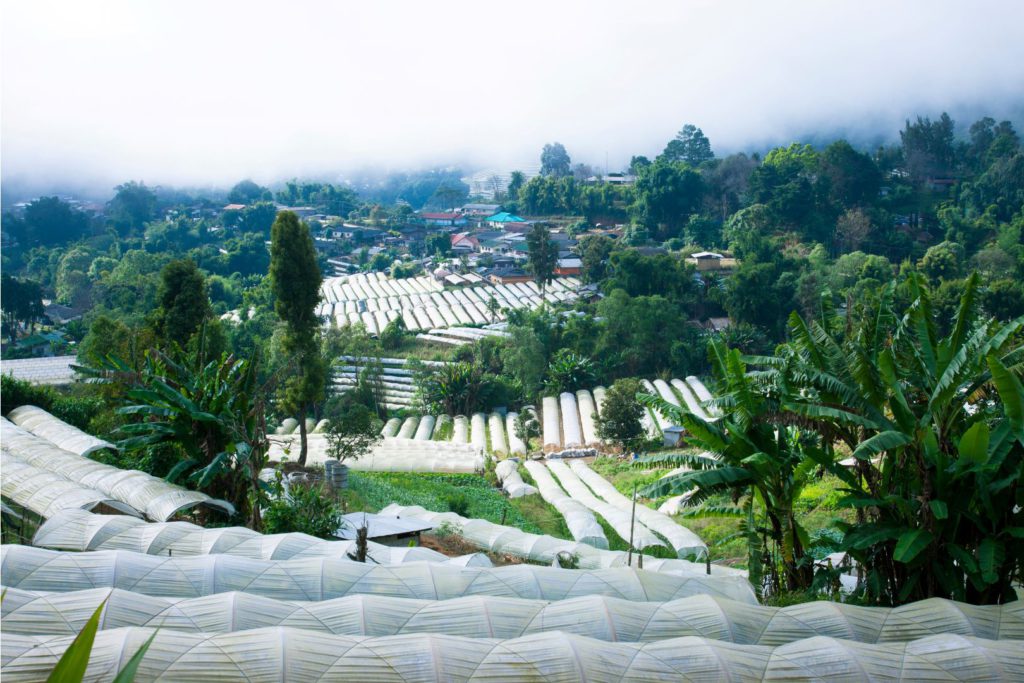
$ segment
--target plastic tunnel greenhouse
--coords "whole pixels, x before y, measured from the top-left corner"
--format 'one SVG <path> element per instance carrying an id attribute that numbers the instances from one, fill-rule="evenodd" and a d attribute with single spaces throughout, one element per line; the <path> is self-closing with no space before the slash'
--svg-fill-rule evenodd
<path id="1" fill-rule="evenodd" d="M 678 524 L 665 514 L 650 508 L 638 502 L 635 508 L 637 520 L 654 532 L 665 538 L 680 558 L 690 557 L 701 558 L 708 553 L 707 545 L 692 531 Z M 629 514 L 633 509 L 632 501 L 621 493 L 609 482 L 593 470 L 583 461 L 574 461 L 569 465 L 573 471 L 594 493 L 624 513 Z"/>
<path id="2" fill-rule="evenodd" d="M 645 643 L 613 643 L 560 632 L 534 634 L 510 640 L 469 638 L 423 633 L 369 638 L 326 634 L 285 627 L 271 627 L 242 632 L 205 634 L 159 629 L 138 670 L 138 680 L 245 680 L 254 682 L 359 681 L 399 680 L 467 682 L 518 681 L 650 681 L 654 680 L 803 681 L 827 679 L 831 681 L 1014 680 L 1024 679 L 1024 652 L 1018 642 L 985 640 L 944 633 L 910 642 L 872 645 L 818 636 L 775 647 L 742 645 L 697 637 L 684 637 Z M 38 636 L 5 634 L 2 652 L 4 683 L 44 680 L 73 639 L 69 636 Z M 109 681 L 154 632 L 147 627 L 104 630 L 96 635 L 85 681 Z"/>
<path id="3" fill-rule="evenodd" d="M 576 541 L 598 548 L 608 549 L 608 542 L 603 530 L 591 511 L 580 502 L 574 500 L 566 494 L 543 465 L 538 462 L 526 460 L 524 466 L 534 480 L 543 499 L 558 510 L 564 518 L 570 533 Z"/>
<path id="4" fill-rule="evenodd" d="M 507 459 L 499 462 L 495 468 L 495 473 L 503 489 L 510 498 L 518 498 L 527 495 L 533 495 L 539 493 L 535 487 L 524 482 L 518 470 L 518 461 L 511 459 Z"/>
<path id="5" fill-rule="evenodd" d="M 64 450 L 83 456 L 99 450 L 108 449 L 117 450 L 113 444 L 95 437 L 65 422 L 36 406 L 22 405 L 12 410 L 7 416 L 9 420 L 23 429 L 58 446 Z"/>
<path id="6" fill-rule="evenodd" d="M 696 635 L 739 644 L 776 646 L 820 635 L 867 643 L 904 642 L 943 632 L 994 640 L 1024 638 L 1024 602 L 977 607 L 935 598 L 892 609 L 860 607 L 825 601 L 811 602 L 780 608 L 759 606 L 701 595 L 665 602 L 634 602 L 594 595 L 556 601 L 480 596 L 438 601 L 366 595 L 356 595 L 317 602 L 280 600 L 239 592 L 183 599 L 150 596 L 117 589 L 100 588 L 64 593 L 39 593 L 10 588 L 2 604 L 3 632 L 40 635 L 77 634 L 101 602 L 108 600 L 100 624 L 101 629 L 143 626 L 207 633 L 223 633 L 272 626 L 283 626 L 338 635 L 386 636 L 407 633 L 435 633 L 471 637 L 514 638 L 541 632 L 562 631 L 606 641 L 645 642 Z"/>
<path id="7" fill-rule="evenodd" d="M 436 526 L 447 524 L 461 535 L 464 539 L 480 549 L 550 564 L 562 553 L 577 557 L 579 568 L 590 569 L 627 566 L 628 556 L 627 552 L 599 549 L 587 544 L 562 539 L 551 536 L 528 533 L 517 528 L 493 523 L 486 520 L 466 518 L 452 512 L 433 512 L 418 506 L 403 506 L 392 504 L 381 510 L 380 514 L 402 518 L 411 517 L 422 519 Z M 705 564 L 681 559 L 663 559 L 643 554 L 643 570 L 647 571 L 706 576 L 707 568 Z M 712 576 L 725 576 L 746 577 L 746 571 L 712 564 Z M 633 562 L 637 563 L 637 554 L 633 554 Z"/>
<path id="8" fill-rule="evenodd" d="M 106 510 L 127 515 L 142 516 L 134 508 L 97 490 L 83 486 L 58 475 L 25 462 L 5 451 L 0 454 L 0 493 L 12 502 L 44 518 L 48 518 L 67 510 Z"/>
<path id="9" fill-rule="evenodd" d="M 279 561 L 257 560 L 227 555 L 172 557 L 145 555 L 126 551 L 60 552 L 19 545 L 5 545 L 0 549 L 4 585 L 26 590 L 63 592 L 98 587 L 119 588 L 151 595 L 188 598 L 236 590 L 286 600 L 324 600 L 352 594 L 368 594 L 434 600 L 444 600 L 471 595 L 487 595 L 547 600 L 557 600 L 596 594 L 637 601 L 666 601 L 703 593 L 755 602 L 750 586 L 743 577 L 727 576 L 676 575 L 626 568 L 571 570 L 523 564 L 489 568 L 463 567 L 447 564 L 420 562 L 395 565 L 373 565 L 322 557 Z"/>
<path id="10" fill-rule="evenodd" d="M 93 514 L 77 510 L 70 510 L 59 514 L 39 527 L 33 540 L 35 546 L 59 550 L 87 551 L 100 550 L 126 550 L 150 555 L 189 556 L 224 554 L 263 560 L 281 560 L 320 557 L 346 560 L 357 550 L 355 541 L 321 539 L 301 533 L 288 533 L 265 535 L 243 527 L 204 528 L 187 522 L 148 523 L 131 517 Z M 415 561 L 448 562 L 450 558 L 436 551 L 421 547 L 392 547 L 368 542 L 368 554 L 372 561 L 382 564 L 396 564 Z M 478 553 L 471 557 L 457 559 L 456 563 L 474 566 L 492 566 L 486 556 Z"/>
<path id="11" fill-rule="evenodd" d="M 94 489 L 143 513 L 151 520 L 163 521 L 186 509 L 200 505 L 219 509 L 229 514 L 235 513 L 229 502 L 214 499 L 203 493 L 182 488 L 140 471 L 119 469 L 64 450 L 0 417 L 0 439 L 8 453 L 33 466 L 52 472 L 86 488 Z"/>
<path id="12" fill-rule="evenodd" d="M 603 517 L 622 539 L 627 541 L 632 538 L 634 548 L 641 549 L 654 546 L 665 546 L 665 543 L 652 533 L 637 519 L 631 528 L 630 511 L 624 511 L 613 505 L 598 499 L 566 464 L 557 460 L 551 460 L 546 463 L 571 498 Z"/>

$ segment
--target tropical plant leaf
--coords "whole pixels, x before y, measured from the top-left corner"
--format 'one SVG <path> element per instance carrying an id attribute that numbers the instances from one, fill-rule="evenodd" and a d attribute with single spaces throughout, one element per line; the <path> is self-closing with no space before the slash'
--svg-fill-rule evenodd
<path id="1" fill-rule="evenodd" d="M 861 445 L 854 451 L 853 456 L 856 458 L 866 460 L 877 454 L 906 445 L 912 442 L 912 438 L 906 433 L 889 430 L 875 435 L 861 443 Z"/>
<path id="2" fill-rule="evenodd" d="M 999 571 L 1005 558 L 1005 546 L 995 538 L 989 537 L 982 540 L 978 549 L 978 563 L 982 576 L 986 583 L 991 584 L 998 582 L 999 578 Z"/>
<path id="3" fill-rule="evenodd" d="M 83 628 L 62 655 L 47 680 L 48 683 L 79 683 L 83 680 L 86 673 L 101 615 L 108 599 L 104 599 L 93 613 Z"/>
<path id="4" fill-rule="evenodd" d="M 120 670 L 111 683 L 132 683 L 137 675 L 138 669 L 146 653 L 150 647 L 159 630 L 157 628 L 139 649 Z"/>
<path id="5" fill-rule="evenodd" d="M 924 529 L 916 529 L 903 533 L 900 537 L 894 550 L 893 559 L 899 562 L 906 563 L 910 563 L 931 543 L 934 538 L 932 533 Z"/>

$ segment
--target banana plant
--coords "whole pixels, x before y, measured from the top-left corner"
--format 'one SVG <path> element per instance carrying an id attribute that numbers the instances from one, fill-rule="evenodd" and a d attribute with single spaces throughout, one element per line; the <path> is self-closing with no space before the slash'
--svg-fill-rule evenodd
<path id="1" fill-rule="evenodd" d="M 640 402 L 659 411 L 674 423 L 685 427 L 687 444 L 701 450 L 701 455 L 679 454 L 641 458 L 638 467 L 671 460 L 673 465 L 686 465 L 690 470 L 655 482 L 644 489 L 641 494 L 650 497 L 691 492 L 689 504 L 698 505 L 714 494 L 727 493 L 738 499 L 745 496 L 750 507 L 746 516 L 748 531 L 759 529 L 765 541 L 756 544 L 748 538 L 751 551 L 749 565 L 760 570 L 764 546 L 771 546 L 775 551 L 767 573 L 775 577 L 773 589 L 802 590 L 809 588 L 813 580 L 813 566 L 807 554 L 810 543 L 808 535 L 796 516 L 795 501 L 825 456 L 816 433 L 780 423 L 778 410 L 779 398 L 770 392 L 760 391 L 760 377 L 749 372 L 738 350 L 728 350 L 719 342 L 711 341 L 710 353 L 722 393 L 716 403 L 724 412 L 720 420 L 706 421 L 681 407 L 649 394 L 637 394 Z M 764 523 L 757 525 L 754 519 L 754 505 L 764 513 Z"/>
<path id="2" fill-rule="evenodd" d="M 901 286 L 910 305 L 901 313 L 894 304 L 898 285 L 890 283 L 873 306 L 863 307 L 845 321 L 833 314 L 808 322 L 794 314 L 790 321 L 790 341 L 779 356 L 767 363 L 771 384 L 788 386 L 783 408 L 823 436 L 827 445 L 843 442 L 852 454 L 853 468 L 831 467 L 846 483 L 849 495 L 845 503 L 857 510 L 857 523 L 848 526 L 843 545 L 864 570 L 862 590 L 870 600 L 890 605 L 935 596 L 980 603 L 995 603 L 1013 598 L 1012 585 L 1020 580 L 1024 549 L 1024 491 L 1019 484 L 1024 461 L 1024 392 L 1021 388 L 1023 317 L 1005 324 L 977 317 L 978 277 L 969 277 L 949 333 L 940 338 L 924 279 L 912 273 Z"/>

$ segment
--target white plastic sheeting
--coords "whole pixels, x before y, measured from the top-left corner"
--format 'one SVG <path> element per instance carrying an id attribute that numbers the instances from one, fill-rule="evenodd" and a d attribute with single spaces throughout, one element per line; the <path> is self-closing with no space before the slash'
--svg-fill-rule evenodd
<path id="1" fill-rule="evenodd" d="M 573 393 L 565 392 L 559 395 L 559 399 L 562 422 L 563 446 L 566 448 L 576 448 L 582 446 L 584 441 L 581 431 L 580 421 L 576 403 L 576 397 Z"/>
<path id="2" fill-rule="evenodd" d="M 406 439 L 412 439 L 415 435 L 419 420 L 419 418 L 414 416 L 406 418 L 398 432 L 397 438 Z"/>
<path id="3" fill-rule="evenodd" d="M 432 440 L 451 440 L 451 429 L 452 417 L 446 414 L 440 414 L 437 418 L 432 436 Z"/>
<path id="4" fill-rule="evenodd" d="M 664 429 L 672 425 L 669 421 L 660 411 L 650 408 L 646 408 L 652 419 L 652 423 L 657 430 L 652 436 L 660 437 Z M 644 379 L 641 384 L 645 391 L 654 396 L 658 396 L 659 392 L 651 381 Z"/>
<path id="5" fill-rule="evenodd" d="M 686 376 L 686 384 L 690 387 L 697 398 L 705 406 L 709 401 L 713 400 L 713 396 L 701 380 L 697 376 Z M 720 415 L 720 411 L 713 408 L 706 408 L 707 412 L 714 416 Z"/>
<path id="6" fill-rule="evenodd" d="M 421 417 L 413 438 L 417 440 L 430 440 L 436 423 L 436 418 L 431 415 L 425 415 Z"/>
<path id="7" fill-rule="evenodd" d="M 288 533 L 265 535 L 243 527 L 204 528 L 187 522 L 148 523 L 131 517 L 92 514 L 76 510 L 61 513 L 40 526 L 32 540 L 35 546 L 58 550 L 88 551 L 103 550 L 125 550 L 151 555 L 187 556 L 224 554 L 266 560 L 283 560 L 314 557 L 322 557 L 346 560 L 357 551 L 355 541 L 325 540 L 301 533 Z M 449 557 L 424 547 L 394 547 L 368 542 L 368 554 L 371 560 L 379 564 L 397 564 L 416 561 L 447 562 Z M 478 555 L 469 563 L 473 566 L 491 566 L 485 555 Z"/>
<path id="8" fill-rule="evenodd" d="M 703 558 L 708 552 L 706 544 L 692 531 L 676 523 L 666 515 L 637 502 L 635 509 L 636 518 L 647 527 L 665 539 L 680 558 Z M 573 461 L 569 466 L 589 488 L 598 496 L 628 515 L 632 509 L 632 502 L 599 474 L 595 472 L 583 461 Z"/>
<path id="9" fill-rule="evenodd" d="M 571 570 L 523 564 L 498 567 L 463 567 L 452 564 L 417 562 L 395 565 L 374 565 L 322 557 L 276 561 L 260 560 L 224 555 L 173 557 L 146 555 L 127 551 L 61 552 L 17 545 L 5 545 L 0 550 L 4 585 L 25 590 L 64 592 L 99 587 L 118 588 L 157 596 L 174 597 L 198 597 L 222 592 L 240 591 L 285 600 L 324 600 L 354 594 L 369 594 L 432 600 L 444 600 L 470 595 L 488 595 L 546 600 L 558 600 L 596 594 L 638 601 L 665 601 L 705 593 L 741 600 L 752 598 L 748 583 L 740 577 L 681 576 L 626 568 Z"/>
<path id="10" fill-rule="evenodd" d="M 52 472 L 86 488 L 94 489 L 141 512 L 154 521 L 165 521 L 180 512 L 199 505 L 220 509 L 229 514 L 235 513 L 230 503 L 212 498 L 204 493 L 184 489 L 141 471 L 119 469 L 64 450 L 0 417 L 0 441 L 10 454 L 33 466 Z"/>
<path id="11" fill-rule="evenodd" d="M 83 456 L 98 450 L 106 449 L 117 450 L 113 444 L 95 437 L 55 417 L 43 409 L 29 405 L 22 405 L 9 412 L 8 419 L 23 429 L 50 442 L 67 451 Z"/>
<path id="12" fill-rule="evenodd" d="M 469 638 L 438 634 L 410 634 L 380 637 L 334 635 L 284 627 L 270 627 L 235 633 L 207 634 L 134 627 L 102 631 L 96 635 L 85 678 L 88 683 L 110 681 L 149 638 L 155 638 L 138 670 L 139 680 L 234 680 L 302 683 L 318 681 L 446 681 L 452 683 L 492 681 L 546 681 L 551 683 L 586 681 L 648 682 L 657 680 L 776 681 L 828 681 L 1017 680 L 1024 678 L 1024 649 L 1015 641 L 992 641 L 943 633 L 907 643 L 872 645 L 819 636 L 775 647 L 742 645 L 694 636 L 643 643 L 610 642 L 564 633 L 540 633 L 509 640 Z M 12 634 L 4 637 L 2 667 L 5 683 L 45 680 L 74 637 Z"/>
<path id="13" fill-rule="evenodd" d="M 36 467 L 2 450 L 0 454 L 0 492 L 4 497 L 44 518 L 49 518 L 65 510 L 103 510 L 104 508 L 127 515 L 142 515 L 137 510 L 122 502 L 111 498 L 102 492 L 73 482 L 55 473 Z"/>
<path id="14" fill-rule="evenodd" d="M 385 437 L 396 437 L 403 421 L 399 418 L 390 418 L 385 424 L 380 434 Z"/>
<path id="15" fill-rule="evenodd" d="M 458 415 L 454 417 L 452 441 L 456 443 L 469 443 L 469 421 L 464 415 Z"/>
<path id="16" fill-rule="evenodd" d="M 490 437 L 490 451 L 495 454 L 504 455 L 509 453 L 509 448 L 505 433 L 503 416 L 498 413 L 491 413 L 488 417 L 488 429 Z"/>
<path id="17" fill-rule="evenodd" d="M 519 434 L 515 424 L 519 413 L 511 412 L 506 415 L 506 429 L 509 446 L 509 453 L 513 455 L 526 455 L 527 451 L 527 446 Z"/>
<path id="18" fill-rule="evenodd" d="M 596 410 L 599 416 L 603 411 L 603 407 L 607 392 L 604 386 L 598 386 L 593 389 L 593 396 Z"/>
<path id="19" fill-rule="evenodd" d="M 586 390 L 578 390 L 576 394 L 579 416 L 582 431 L 583 443 L 589 446 L 595 446 L 600 445 L 600 439 L 598 436 L 596 426 L 596 416 L 597 410 L 591 392 Z"/>
<path id="20" fill-rule="evenodd" d="M 558 398 L 551 396 L 547 396 L 542 398 L 542 423 L 543 447 L 544 451 L 556 451 L 562 449 L 561 423 Z"/>
<path id="21" fill-rule="evenodd" d="M 556 477 L 570 497 L 575 501 L 603 517 L 622 539 L 628 543 L 631 538 L 633 547 L 639 549 L 654 546 L 665 546 L 664 542 L 651 533 L 638 519 L 634 522 L 631 534 L 631 517 L 630 512 L 622 510 L 597 498 L 565 463 L 557 460 L 549 460 L 546 465 Z"/>
<path id="22" fill-rule="evenodd" d="M 684 401 L 687 410 L 705 421 L 710 421 L 712 417 L 702 406 L 691 388 L 687 383 L 677 379 L 673 379 L 672 384 Z"/>
<path id="23" fill-rule="evenodd" d="M 537 488 L 524 482 L 518 470 L 518 463 L 516 460 L 509 459 L 498 462 L 495 469 L 496 475 L 503 489 L 510 498 L 518 498 L 527 495 L 532 495 L 538 492 Z"/>
<path id="24" fill-rule="evenodd" d="M 482 451 L 468 444 L 446 441 L 405 439 L 396 437 L 383 439 L 368 453 L 355 460 L 346 461 L 346 466 L 355 471 L 434 472 L 471 473 L 483 470 L 484 462 Z M 270 440 L 269 458 L 276 460 L 298 452 L 297 436 L 272 436 Z M 328 458 L 326 437 L 312 433 L 308 438 L 307 464 L 323 464 Z"/>
<path id="25" fill-rule="evenodd" d="M 561 631 L 606 641 L 647 642 L 695 635 L 739 644 L 776 646 L 819 635 L 867 643 L 906 642 L 942 633 L 996 640 L 1024 640 L 1024 601 L 1002 605 L 974 606 L 935 598 L 895 608 L 866 608 L 824 601 L 804 603 L 783 608 L 765 607 L 700 594 L 666 602 L 629 602 L 616 598 L 592 595 L 553 602 L 477 595 L 439 602 L 361 594 L 317 602 L 284 601 L 238 592 L 186 599 L 156 597 L 117 589 L 101 588 L 64 593 L 40 593 L 9 588 L 2 604 L 3 632 L 30 635 L 76 635 L 101 603 L 107 600 L 99 625 L 101 630 L 138 626 L 167 628 L 185 632 L 226 633 L 277 625 L 336 635 L 386 636 L 407 633 L 439 633 L 464 637 L 514 638 L 537 633 Z"/>
<path id="26" fill-rule="evenodd" d="M 524 465 L 536 483 L 542 498 L 554 507 L 564 517 L 570 533 L 576 541 L 602 549 L 608 549 L 608 542 L 603 530 L 591 511 L 580 502 L 574 500 L 566 494 L 543 465 L 537 462 L 527 460 Z"/>
<path id="27" fill-rule="evenodd" d="M 483 550 L 550 564 L 561 554 L 576 556 L 579 568 L 590 569 L 627 566 L 628 556 L 627 552 L 599 549 L 589 545 L 545 535 L 532 534 L 513 527 L 500 525 L 481 519 L 469 519 L 452 512 L 433 512 L 418 506 L 402 506 L 392 503 L 379 513 L 399 517 L 413 517 L 427 521 L 436 527 L 446 524 L 461 535 L 466 541 Z M 752 589 L 746 581 L 746 571 L 712 564 L 710 577 L 706 575 L 706 565 L 679 559 L 664 559 L 643 555 L 643 570 L 711 578 L 732 577 L 745 585 L 740 597 L 728 596 L 748 602 L 755 602 Z M 633 562 L 637 564 L 637 554 L 633 554 Z"/>
<path id="28" fill-rule="evenodd" d="M 486 418 L 483 413 L 474 413 L 471 417 L 470 441 L 473 446 L 483 451 L 487 451 L 487 435 L 486 431 L 487 425 Z"/>

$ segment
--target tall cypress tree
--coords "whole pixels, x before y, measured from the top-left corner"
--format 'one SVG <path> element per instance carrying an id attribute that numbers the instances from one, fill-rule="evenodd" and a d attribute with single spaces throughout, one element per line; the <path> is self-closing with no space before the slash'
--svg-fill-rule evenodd
<path id="1" fill-rule="evenodd" d="M 284 353 L 294 364 L 295 372 L 289 374 L 280 397 L 283 410 L 298 417 L 301 441 L 299 464 L 305 465 L 307 454 L 307 440 L 305 417 L 312 404 L 323 397 L 326 380 L 326 368 L 320 354 L 319 344 L 320 322 L 315 312 L 320 299 L 321 275 L 312 238 L 308 228 L 292 211 L 282 211 L 277 216 L 271 230 L 271 255 L 270 274 L 275 301 L 275 311 L 286 327 L 282 345 Z"/>
<path id="2" fill-rule="evenodd" d="M 157 332 L 165 344 L 174 341 L 185 348 L 190 339 L 197 333 L 203 324 L 212 318 L 212 311 L 209 300 L 205 278 L 191 258 L 171 261 L 161 270 L 161 280 L 158 292 L 160 307 L 157 314 Z"/>

